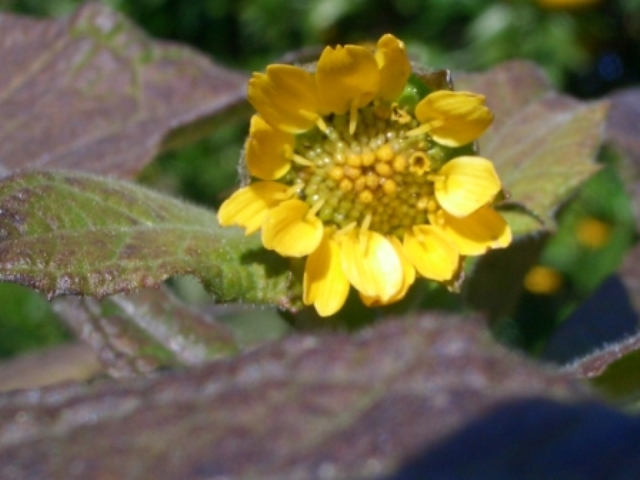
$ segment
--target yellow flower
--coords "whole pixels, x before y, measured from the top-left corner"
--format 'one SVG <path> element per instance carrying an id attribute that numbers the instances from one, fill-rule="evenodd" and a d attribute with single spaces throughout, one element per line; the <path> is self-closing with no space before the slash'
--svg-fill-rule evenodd
<path id="1" fill-rule="evenodd" d="M 457 282 L 462 258 L 509 245 L 512 233 L 503 217 L 491 207 L 502 185 L 490 160 L 478 156 L 454 154 L 455 150 L 476 140 L 492 123 L 492 114 L 484 104 L 484 97 L 470 92 L 433 91 L 411 103 L 407 92 L 416 92 L 403 42 L 388 34 L 379 39 L 375 51 L 354 44 L 324 49 L 314 70 L 285 65 L 270 65 L 264 73 L 255 73 L 249 83 L 248 98 L 256 110 L 245 147 L 245 161 L 253 180 L 226 200 L 217 215 L 222 226 L 239 225 L 249 234 L 261 230 L 263 246 L 287 257 L 306 257 L 302 300 L 326 317 L 341 309 L 352 285 L 366 305 L 385 305 L 402 299 L 418 275 L 450 285 Z"/>
<path id="2" fill-rule="evenodd" d="M 527 273 L 523 282 L 526 289 L 530 292 L 537 295 L 551 295 L 559 291 L 564 282 L 562 274 L 556 270 L 550 267 L 542 265 L 534 265 Z"/>
<path id="3" fill-rule="evenodd" d="M 579 221 L 576 228 L 576 235 L 579 243 L 588 248 L 593 249 L 599 249 L 605 246 L 609 242 L 613 229 L 610 224 L 593 217 L 587 216 Z"/>

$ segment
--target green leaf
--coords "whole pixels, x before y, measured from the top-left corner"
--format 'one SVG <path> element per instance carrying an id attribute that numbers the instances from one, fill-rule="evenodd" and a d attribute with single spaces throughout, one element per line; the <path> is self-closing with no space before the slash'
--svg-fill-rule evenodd
<path id="1" fill-rule="evenodd" d="M 599 390 L 609 397 L 621 402 L 637 404 L 640 400 L 640 335 L 636 335 L 624 340 L 604 347 L 600 350 L 576 362 L 567 369 L 573 374 L 579 373 L 592 380 L 592 384 Z"/>
<path id="2" fill-rule="evenodd" d="M 640 334 L 636 334 L 617 342 L 605 345 L 600 349 L 566 367 L 566 373 L 577 378 L 582 377 L 590 379 L 597 388 L 610 397 L 621 402 L 638 404 L 640 400 Z M 640 250 L 640 246 L 636 246 L 627 253 L 618 274 L 627 292 L 630 303 L 636 312 L 640 312 Z"/>
<path id="3" fill-rule="evenodd" d="M 496 122 L 480 140 L 480 154 L 492 160 L 510 197 L 504 204 L 519 208 L 510 210 L 506 216 L 515 234 L 526 234 L 542 228 L 555 229 L 554 214 L 558 208 L 577 187 L 600 168 L 594 160 L 603 139 L 603 125 L 608 109 L 608 102 L 583 102 L 551 91 L 546 80 L 538 68 L 528 62 L 516 61 L 498 66 L 486 73 L 465 75 L 455 78 L 457 89 L 474 91 L 486 95 L 488 106 L 494 111 Z"/>
<path id="4" fill-rule="evenodd" d="M 0 359 L 13 356 L 21 352 L 53 345 L 70 339 L 70 334 L 66 328 L 58 322 L 55 314 L 51 311 L 50 304 L 38 293 L 18 285 L 6 283 L 0 283 Z"/>
<path id="5" fill-rule="evenodd" d="M 100 359 L 107 367 L 110 374 L 117 377 L 134 376 L 141 373 L 146 374 L 160 367 L 173 367 L 183 365 L 197 365 L 219 357 L 237 353 L 238 348 L 230 330 L 223 324 L 184 304 L 166 288 L 155 290 L 145 289 L 132 294 L 111 296 L 101 302 L 88 298 L 62 298 L 54 303 L 54 309 L 78 336 L 91 345 L 100 354 Z"/>
<path id="6" fill-rule="evenodd" d="M 38 20 L 6 13 L 0 14 L 0 62 L 2 69 L 0 80 L 0 116 L 3 120 L 0 130 L 0 175 L 25 166 L 71 169 L 129 177 L 139 172 L 160 150 L 210 133 L 216 115 L 231 109 L 243 109 L 247 76 L 219 66 L 189 48 L 166 42 L 153 41 L 127 19 L 99 2 L 84 4 L 69 20 Z"/>
<path id="7" fill-rule="evenodd" d="M 96 384 L 0 395 L 0 478 L 73 478 L 223 478 L 244 479 L 269 478 L 383 478 L 419 451 L 432 447 L 462 426 L 511 399 L 544 398 L 570 402 L 591 398 L 581 383 L 515 355 L 489 339 L 482 319 L 432 314 L 414 318 L 390 319 L 357 334 L 295 335 L 233 358 L 176 373 L 156 376 L 140 383 L 101 382 Z M 107 454 L 116 445 L 117 455 Z"/>
<path id="8" fill-rule="evenodd" d="M 50 297 L 65 294 L 83 295 L 100 297 L 158 285 L 172 275 L 194 274 L 219 301 L 237 300 L 255 303 L 268 303 L 290 308 L 289 275 L 286 260 L 262 249 L 258 236 L 245 237 L 239 229 L 219 227 L 214 213 L 156 193 L 133 184 L 77 173 L 35 171 L 12 175 L 0 181 L 0 279 L 22 284 L 46 293 Z"/>

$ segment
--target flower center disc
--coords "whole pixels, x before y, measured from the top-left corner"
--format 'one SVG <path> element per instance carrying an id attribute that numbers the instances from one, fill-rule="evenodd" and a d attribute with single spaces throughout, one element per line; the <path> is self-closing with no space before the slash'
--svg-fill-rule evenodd
<path id="1" fill-rule="evenodd" d="M 297 159 L 285 182 L 300 186 L 301 198 L 313 207 L 323 200 L 318 216 L 326 224 L 333 224 L 339 229 L 354 223 L 359 224 L 370 217 L 370 228 L 381 233 L 401 236 L 409 226 L 429 223 L 427 213 L 436 211 L 437 205 L 433 195 L 433 182 L 437 180 L 431 171 L 437 171 L 441 163 L 442 151 L 425 134 L 411 135 L 406 134 L 419 125 L 415 119 L 403 110 L 370 105 L 359 110 L 354 134 L 349 133 L 349 115 L 333 115 L 325 118 L 326 131 L 322 131 L 317 127 L 297 137 L 294 155 Z"/>

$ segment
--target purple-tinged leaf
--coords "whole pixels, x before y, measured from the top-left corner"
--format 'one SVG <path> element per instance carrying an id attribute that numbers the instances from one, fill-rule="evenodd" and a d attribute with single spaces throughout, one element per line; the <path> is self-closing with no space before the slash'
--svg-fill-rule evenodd
<path id="1" fill-rule="evenodd" d="M 3 120 L 0 130 L 0 175 L 25 167 L 72 169 L 128 177 L 135 175 L 163 148 L 163 142 L 177 143 L 178 137 L 166 138 L 173 133 L 195 137 L 209 132 L 205 123 L 221 112 L 244 103 L 247 76 L 216 65 L 202 55 L 184 46 L 152 40 L 123 16 L 96 2 L 84 4 L 71 18 L 63 20 L 38 20 L 6 13 L 0 15 L 0 116 Z"/>
<path id="2" fill-rule="evenodd" d="M 455 76 L 454 81 L 458 89 L 469 90 L 486 95 L 488 105 L 496 116 L 495 124 L 480 139 L 480 154 L 492 160 L 510 197 L 504 204 L 514 209 L 504 212 L 515 234 L 526 234 L 543 228 L 555 229 L 554 214 L 563 201 L 583 182 L 599 169 L 594 160 L 603 138 L 603 126 L 608 107 L 606 102 L 584 102 L 553 92 L 540 70 L 531 63 L 516 61 L 500 65 L 485 73 Z"/>
<path id="3" fill-rule="evenodd" d="M 54 303 L 54 309 L 79 337 L 86 341 L 99 353 L 99 357 L 111 375 L 116 377 L 133 376 L 150 372 L 160 367 L 201 364 L 216 358 L 236 353 L 237 347 L 231 332 L 225 325 L 184 304 L 166 288 L 155 290 L 144 289 L 132 294 L 111 296 L 101 302 L 90 298 L 64 298 Z"/>
<path id="4" fill-rule="evenodd" d="M 615 92 L 606 98 L 611 102 L 611 110 L 606 127 L 606 134 L 608 142 L 615 150 L 625 158 L 626 162 L 621 162 L 620 166 L 623 171 L 623 177 L 628 191 L 632 199 L 632 205 L 637 225 L 640 225 L 640 88 L 633 88 Z"/>
<path id="5" fill-rule="evenodd" d="M 491 340 L 479 319 L 434 314 L 388 321 L 360 333 L 293 336 L 229 360 L 220 360 L 204 366 L 127 384 L 114 382 L 0 395 L 0 478 L 26 479 L 35 476 L 50 478 L 153 478 L 157 479 L 194 478 L 328 478 L 368 478 L 392 472 L 409 457 L 426 448 L 503 401 L 534 397 L 569 401 L 590 398 L 580 383 L 507 351 Z"/>
<path id="6" fill-rule="evenodd" d="M 36 289 L 51 297 L 66 294 L 101 297 L 157 286 L 170 276 L 192 274 L 200 279 L 208 290 L 220 301 L 238 300 L 253 303 L 265 303 L 291 307 L 289 287 L 290 274 L 285 260 L 261 248 L 260 240 L 255 236 L 247 237 L 238 229 L 221 229 L 214 213 L 151 191 L 131 183 L 75 173 L 37 171 L 11 175 L 0 181 L 0 280 L 11 281 Z"/>
<path id="7" fill-rule="evenodd" d="M 0 392 L 21 389 L 35 388 L 65 382 L 87 380 L 103 372 L 102 366 L 98 360 L 96 352 L 88 345 L 79 342 L 77 343 L 63 344 L 34 352 L 25 353 L 7 360 L 0 362 Z"/>

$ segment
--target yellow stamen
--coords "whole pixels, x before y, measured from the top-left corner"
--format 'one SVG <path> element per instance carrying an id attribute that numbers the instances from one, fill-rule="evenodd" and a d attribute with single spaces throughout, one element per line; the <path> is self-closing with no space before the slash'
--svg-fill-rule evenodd
<path id="1" fill-rule="evenodd" d="M 366 182 L 366 186 L 373 190 L 374 190 L 379 186 L 380 182 L 379 176 L 372 172 L 369 172 L 366 176 L 365 178 Z"/>
<path id="2" fill-rule="evenodd" d="M 361 156 L 363 166 L 370 166 L 374 164 L 376 159 L 376 157 L 374 153 L 368 150 L 364 152 L 363 152 Z"/>
<path id="3" fill-rule="evenodd" d="M 393 159 L 392 166 L 395 172 L 401 173 L 405 171 L 407 165 L 407 161 L 405 157 L 401 155 L 398 155 Z"/>
<path id="4" fill-rule="evenodd" d="M 382 185 L 383 191 L 388 195 L 392 195 L 396 193 L 397 189 L 397 184 L 394 180 L 390 179 L 387 179 Z"/>
<path id="5" fill-rule="evenodd" d="M 320 199 L 314 204 L 308 212 L 306 216 L 306 219 L 310 220 L 315 216 L 325 203 L 325 199 Z"/>
<path id="6" fill-rule="evenodd" d="M 323 133 L 327 134 L 328 128 L 322 117 L 318 117 L 316 121 L 316 125 L 320 131 L 321 130 Z"/>
<path id="7" fill-rule="evenodd" d="M 412 118 L 405 110 L 401 109 L 397 103 L 393 103 L 391 107 L 391 120 L 397 122 L 401 124 L 405 124 L 411 122 Z"/>
<path id="8" fill-rule="evenodd" d="M 275 196 L 278 200 L 286 200 L 292 197 L 298 193 L 303 187 L 303 185 L 298 183 L 296 183 L 289 188 L 284 192 Z"/>
<path id="9" fill-rule="evenodd" d="M 363 176 L 359 176 L 361 177 L 356 178 L 354 182 L 354 189 L 359 192 L 363 191 L 366 185 L 366 178 Z"/>
<path id="10" fill-rule="evenodd" d="M 361 169 L 353 167 L 348 166 L 344 168 L 344 172 L 345 176 L 351 178 L 351 179 L 355 179 L 359 178 L 362 174 L 362 173 Z"/>
<path id="11" fill-rule="evenodd" d="M 290 158 L 295 162 L 298 164 L 305 166 L 310 166 L 308 167 L 314 166 L 314 163 L 298 154 L 293 153 Z"/>
<path id="12" fill-rule="evenodd" d="M 366 234 L 369 228 L 371 221 L 372 217 L 371 213 L 367 213 L 361 225 L 359 235 L 359 247 L 363 253 L 367 251 L 367 243 L 368 237 Z"/>
<path id="13" fill-rule="evenodd" d="M 354 167 L 360 167 L 362 164 L 362 158 L 358 155 L 352 154 L 354 155 L 349 155 L 349 156 L 346 161 L 347 165 Z"/>
<path id="14" fill-rule="evenodd" d="M 389 177 L 393 174 L 393 170 L 391 166 L 387 163 L 377 163 L 374 168 L 377 174 L 383 177 Z"/>
<path id="15" fill-rule="evenodd" d="M 384 144 L 384 145 L 377 149 L 376 153 L 375 154 L 378 159 L 386 162 L 391 161 L 394 157 L 394 152 L 392 148 L 389 144 Z"/>
<path id="16" fill-rule="evenodd" d="M 352 136 L 356 129 L 358 117 L 358 107 L 359 95 L 353 99 L 350 109 L 349 132 Z"/>
<path id="17" fill-rule="evenodd" d="M 419 151 L 414 153 L 413 153 L 409 159 L 409 170 L 419 176 L 430 170 L 431 163 L 429 158 L 426 153 Z"/>
<path id="18" fill-rule="evenodd" d="M 416 204 L 416 209 L 419 210 L 427 210 L 429 206 L 430 198 L 425 196 L 421 196 L 418 200 Z"/>
<path id="19" fill-rule="evenodd" d="M 335 232 L 334 237 L 337 240 L 346 235 L 353 230 L 357 226 L 357 222 L 352 222 L 340 229 Z"/>
<path id="20" fill-rule="evenodd" d="M 330 178 L 337 182 L 343 179 L 345 175 L 344 170 L 341 166 L 335 166 L 330 170 L 329 174 Z"/>
<path id="21" fill-rule="evenodd" d="M 427 179 L 435 184 L 436 183 L 441 183 L 445 182 L 446 179 L 444 175 L 441 175 L 433 173 L 427 176 Z"/>
<path id="22" fill-rule="evenodd" d="M 366 233 L 369 229 L 372 219 L 372 215 L 371 213 L 367 213 L 361 225 L 360 232 L 362 233 Z"/>
<path id="23" fill-rule="evenodd" d="M 358 200 L 362 203 L 366 204 L 370 203 L 374 200 L 374 196 L 372 192 L 369 190 L 365 189 L 360 192 L 358 196 Z"/>
<path id="24" fill-rule="evenodd" d="M 373 111 L 375 116 L 380 119 L 385 120 L 391 118 L 392 113 L 389 107 L 380 104 L 375 106 Z"/>
<path id="25" fill-rule="evenodd" d="M 433 129 L 433 128 L 437 128 L 443 126 L 446 122 L 442 119 L 435 119 L 431 121 L 426 123 L 425 123 L 418 127 L 407 132 L 406 135 L 410 137 L 411 136 L 415 136 L 427 133 Z"/>
<path id="26" fill-rule="evenodd" d="M 433 127 L 428 123 L 427 123 L 406 132 L 406 136 L 410 137 L 415 136 L 416 136 L 428 133 Z"/>
<path id="27" fill-rule="evenodd" d="M 352 190 L 353 190 L 353 183 L 350 179 L 346 178 L 344 178 L 340 181 L 339 188 L 344 192 L 348 192 Z"/>

